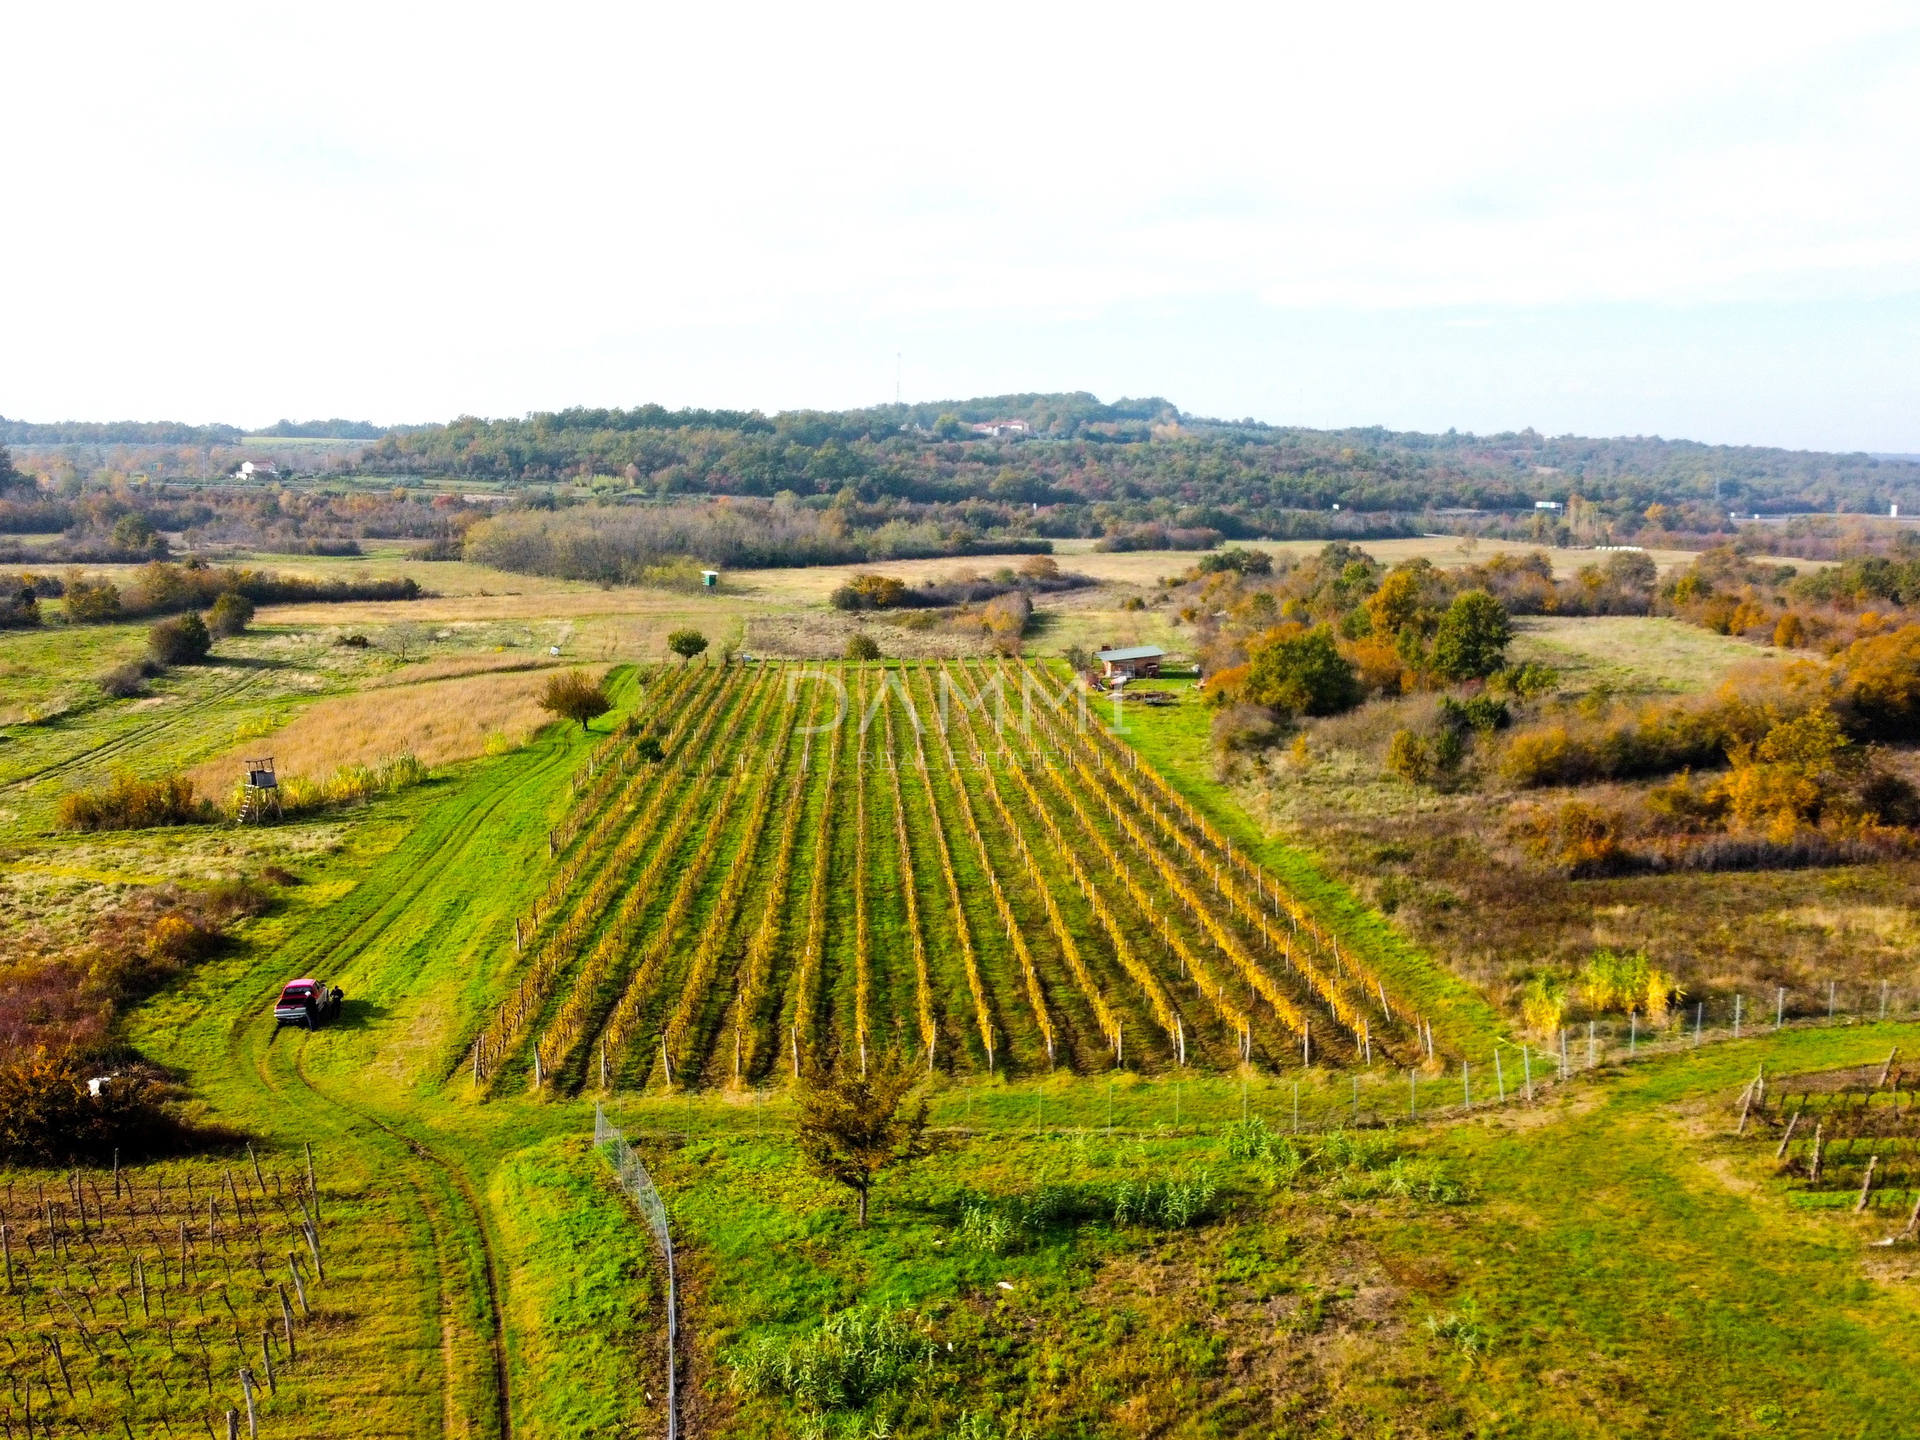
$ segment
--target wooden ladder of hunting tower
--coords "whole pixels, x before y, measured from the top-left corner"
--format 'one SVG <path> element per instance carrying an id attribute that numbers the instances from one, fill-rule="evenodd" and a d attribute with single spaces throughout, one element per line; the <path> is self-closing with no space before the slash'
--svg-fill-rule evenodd
<path id="1" fill-rule="evenodd" d="M 281 818 L 282 808 L 273 757 L 246 760 L 246 773 L 238 819 L 240 823 L 264 823 L 269 816 L 276 819 Z"/>

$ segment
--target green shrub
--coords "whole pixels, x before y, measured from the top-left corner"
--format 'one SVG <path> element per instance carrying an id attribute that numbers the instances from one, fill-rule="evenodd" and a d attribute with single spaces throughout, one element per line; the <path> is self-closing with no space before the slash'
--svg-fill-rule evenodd
<path id="1" fill-rule="evenodd" d="M 1458 735 L 1470 730 L 1482 734 L 1488 734 L 1511 725 L 1511 714 L 1505 702 L 1491 695 L 1480 695 L 1461 703 L 1447 696 L 1440 701 L 1439 718 L 1442 725 Z"/>
<path id="2" fill-rule="evenodd" d="M 189 665 L 198 663 L 208 657 L 212 644 L 212 637 L 205 622 L 197 613 L 187 613 L 158 622 L 150 628 L 148 638 L 149 650 L 153 658 L 162 665 Z"/>
<path id="3" fill-rule="evenodd" d="M 734 1389 L 745 1393 L 789 1398 L 803 1409 L 817 1413 L 855 1411 L 888 1393 L 904 1388 L 930 1375 L 941 1352 L 930 1335 L 918 1327 L 909 1313 L 868 1313 L 850 1309 L 832 1317 L 810 1335 L 786 1339 L 764 1338 L 740 1351 L 732 1360 Z"/>
<path id="4" fill-rule="evenodd" d="M 112 698 L 128 698 L 146 693 L 146 680 L 161 671 L 161 667 L 149 657 L 144 660 L 128 662 L 113 669 L 99 679 L 98 683 L 103 692 Z"/>
<path id="5" fill-rule="evenodd" d="M 254 617 L 255 609 L 253 602 L 237 592 L 227 591 L 217 596 L 209 614 L 209 628 L 214 636 L 224 638 L 232 637 L 244 633 Z"/>
<path id="6" fill-rule="evenodd" d="M 1491 1342 L 1481 1325 L 1477 1303 L 1470 1297 L 1456 1310 L 1433 1313 L 1426 1321 L 1428 1332 L 1438 1341 L 1445 1343 L 1470 1356 L 1476 1356 L 1488 1349 Z"/>
<path id="7" fill-rule="evenodd" d="M 1489 693 L 1509 695 L 1522 703 L 1553 692 L 1559 688 L 1560 675 L 1550 666 L 1530 661 L 1496 672 L 1488 678 Z"/>
<path id="8" fill-rule="evenodd" d="M 1113 1223 L 1117 1226 L 1136 1226 L 1171 1229 L 1189 1228 L 1209 1215 L 1218 1188 L 1209 1172 L 1202 1171 L 1189 1176 L 1159 1180 L 1121 1181 L 1113 1189 Z"/>
<path id="9" fill-rule="evenodd" d="M 1288 626 L 1270 639 L 1254 642 L 1241 692 L 1252 703 L 1298 714 L 1331 715 L 1352 708 L 1362 698 L 1355 667 L 1338 652 L 1331 626 L 1322 625 L 1308 631 Z"/>
<path id="10" fill-rule="evenodd" d="M 282 814 L 295 815 L 367 802 L 379 796 L 393 794 L 423 782 L 431 775 L 429 769 L 412 754 L 403 752 L 373 766 L 357 765 L 343 766 L 328 776 L 318 779 L 301 776 L 288 777 L 279 783 Z M 239 797 L 237 791 L 233 808 L 237 810 Z"/>
<path id="11" fill-rule="evenodd" d="M 849 636 L 845 646 L 844 655 L 847 660 L 859 662 L 875 661 L 881 658 L 880 646 L 871 637 L 863 632 L 857 632 Z"/>
<path id="12" fill-rule="evenodd" d="M 120 591 L 113 584 L 102 581 L 87 581 L 72 573 L 65 583 L 64 602 L 64 613 L 71 622 L 95 622 L 111 620 L 119 616 L 122 606 Z"/>
<path id="13" fill-rule="evenodd" d="M 1394 733 L 1390 741 L 1386 762 L 1388 771 L 1414 784 L 1424 783 L 1432 779 L 1436 769 L 1436 762 L 1432 744 L 1424 737 L 1409 729 L 1402 728 Z"/>
<path id="14" fill-rule="evenodd" d="M 1348 1168 L 1327 1189 L 1341 1198 L 1353 1200 L 1390 1198 L 1415 1200 L 1433 1204 L 1459 1204 L 1470 1198 L 1467 1189 L 1449 1176 L 1438 1160 L 1404 1155 L 1396 1155 L 1383 1169 Z"/>
<path id="15" fill-rule="evenodd" d="M 1260 1117 L 1253 1117 L 1228 1131 L 1228 1156 L 1256 1167 L 1272 1185 L 1311 1187 L 1323 1193 L 1347 1199 L 1406 1198 L 1432 1203 L 1459 1203 L 1472 1197 L 1466 1187 L 1452 1179 L 1441 1162 L 1405 1151 L 1389 1133 L 1336 1130 L 1316 1135 L 1301 1136 L 1276 1134 Z"/>
<path id="16" fill-rule="evenodd" d="M 1197 564 L 1196 569 L 1202 574 L 1232 572 L 1243 576 L 1272 574 L 1272 554 L 1263 550 L 1255 550 L 1238 547 L 1228 547 L 1218 552 L 1204 556 Z"/>
<path id="17" fill-rule="evenodd" d="M 36 589 L 21 576 L 18 584 L 10 581 L 0 586 L 0 629 L 38 627 L 42 622 Z"/>

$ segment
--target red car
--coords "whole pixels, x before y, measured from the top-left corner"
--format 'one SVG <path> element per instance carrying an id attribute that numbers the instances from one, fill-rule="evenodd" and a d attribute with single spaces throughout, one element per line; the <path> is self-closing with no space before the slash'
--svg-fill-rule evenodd
<path id="1" fill-rule="evenodd" d="M 311 1030 L 324 1020 L 338 1018 L 345 991 L 307 978 L 301 978 L 286 985 L 274 1006 L 276 1029 L 282 1024 L 301 1024 Z"/>

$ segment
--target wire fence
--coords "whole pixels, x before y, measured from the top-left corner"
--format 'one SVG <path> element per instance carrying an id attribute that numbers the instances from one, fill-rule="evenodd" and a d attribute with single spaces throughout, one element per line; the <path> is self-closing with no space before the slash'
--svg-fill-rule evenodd
<path id="1" fill-rule="evenodd" d="M 1702 1047 L 1776 1033 L 1909 1022 L 1916 1018 L 1913 993 L 1874 983 L 1853 993 L 1836 989 L 1832 1015 L 1827 1014 L 1828 989 L 1802 996 L 1797 1016 L 1792 993 L 1736 994 L 1674 1007 L 1657 1023 L 1639 1015 L 1570 1023 L 1537 1038 L 1493 1041 L 1485 1050 L 1408 1069 L 1387 1065 L 1268 1070 L 1248 1066 L 1225 1074 L 1186 1068 L 1148 1075 L 1126 1069 L 1080 1074 L 1042 1072 L 1028 1077 L 933 1076 L 927 1093 L 933 1126 L 962 1134 L 1045 1136 L 1121 1131 L 1165 1136 L 1219 1134 L 1250 1120 L 1298 1132 L 1440 1123 L 1504 1106 L 1524 1105 L 1579 1077 Z M 619 1095 L 611 1102 L 631 1131 L 673 1141 L 675 1137 L 773 1137 L 791 1124 L 792 1094 L 776 1081 L 753 1090 L 663 1090 Z"/>
<path id="2" fill-rule="evenodd" d="M 667 1280 L 667 1440 L 678 1440 L 677 1379 L 677 1285 L 673 1247 L 666 1209 L 646 1167 L 621 1130 L 608 1121 L 598 1103 L 595 1107 L 594 1146 L 605 1151 L 618 1175 L 621 1187 L 646 1219 L 662 1252 Z"/>

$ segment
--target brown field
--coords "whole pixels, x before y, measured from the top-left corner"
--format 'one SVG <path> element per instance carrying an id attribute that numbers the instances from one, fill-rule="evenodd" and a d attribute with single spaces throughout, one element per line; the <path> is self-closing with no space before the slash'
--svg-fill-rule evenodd
<path id="1" fill-rule="evenodd" d="M 484 754 L 491 737 L 503 736 L 515 745 L 553 718 L 535 703 L 545 677 L 536 671 L 518 671 L 380 687 L 318 701 L 276 733 L 243 742 L 188 772 L 202 794 L 223 795 L 234 784 L 244 759 L 271 754 L 281 774 L 319 778 L 347 765 L 370 765 L 407 751 L 432 768 Z M 589 667 L 589 673 L 604 674 L 604 667 Z"/>
<path id="2" fill-rule="evenodd" d="M 832 611 L 821 612 L 801 610 L 751 617 L 746 623 L 742 648 L 752 655 L 794 659 L 831 659 L 843 656 L 848 638 L 857 632 L 866 633 L 877 643 L 883 656 L 891 658 L 957 658 L 992 654 L 985 635 L 957 633 L 943 628 L 912 628 L 894 622 L 893 618 L 870 617 L 863 621 Z"/>
<path id="3" fill-rule="evenodd" d="M 462 678 L 473 675 L 511 673 L 569 667 L 580 662 L 573 658 L 505 653 L 482 653 L 478 654 L 452 655 L 407 665 L 368 681 L 366 688 L 387 688 Z"/>
<path id="4" fill-rule="evenodd" d="M 1736 992 L 1770 1010 L 1776 987 L 1786 987 L 1789 1014 L 1819 1013 L 1829 981 L 1840 986 L 1842 1008 L 1854 1007 L 1884 979 L 1909 984 L 1913 936 L 1920 923 L 1920 863 L 1909 861 L 1791 870 L 1668 873 L 1574 880 L 1519 853 L 1505 832 L 1517 795 L 1479 791 L 1427 793 L 1380 774 L 1377 761 L 1335 752 L 1299 764 L 1276 755 L 1235 788 L 1245 804 L 1277 833 L 1299 842 L 1414 939 L 1512 1014 L 1522 985 L 1536 970 L 1575 970 L 1598 947 L 1644 951 L 1719 1023 Z M 1649 783 L 1529 793 L 1525 800 L 1550 805 L 1572 797 L 1602 806 L 1625 803 Z"/>
<path id="5" fill-rule="evenodd" d="M 1920 863 L 1905 860 L 1794 870 L 1653 873 L 1576 880 L 1522 852 L 1509 832 L 1518 807 L 1578 800 L 1604 807 L 1632 807 L 1657 779 L 1563 789 L 1513 790 L 1492 774 L 1469 772 L 1456 788 L 1416 786 L 1387 773 L 1383 759 L 1396 728 L 1430 726 L 1437 696 L 1418 695 L 1368 704 L 1349 714 L 1306 723 L 1300 751 L 1283 748 L 1241 763 L 1235 792 L 1267 828 L 1302 845 L 1418 942 L 1502 1005 L 1510 1006 L 1529 976 L 1542 969 L 1576 969 L 1596 947 L 1642 949 L 1693 997 L 1724 1008 L 1736 992 L 1771 1003 L 1776 987 L 1786 987 L 1789 1012 L 1819 1005 L 1830 980 L 1854 997 L 1906 972 L 1920 907 Z M 1566 696 L 1610 692 L 1626 705 L 1665 695 L 1703 692 L 1779 663 L 1778 652 L 1665 619 L 1638 617 L 1538 617 L 1519 620 L 1513 657 L 1543 660 L 1562 672 Z M 1920 773 L 1920 753 L 1898 752 L 1889 763 L 1911 779 Z"/>

